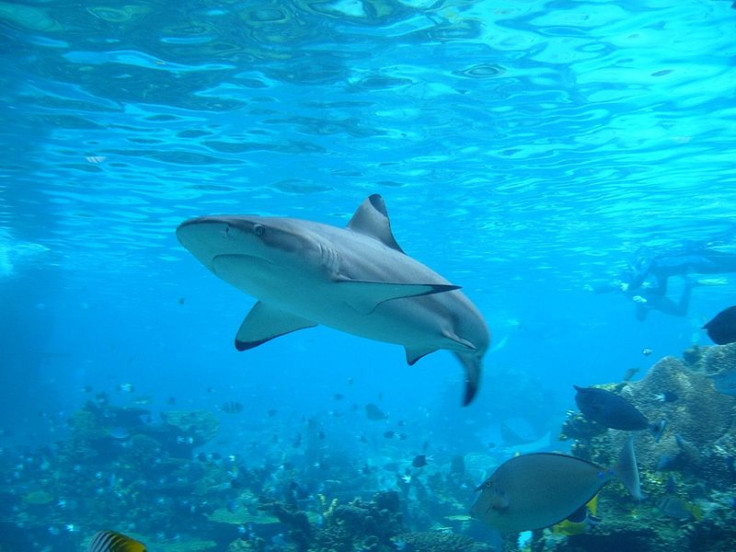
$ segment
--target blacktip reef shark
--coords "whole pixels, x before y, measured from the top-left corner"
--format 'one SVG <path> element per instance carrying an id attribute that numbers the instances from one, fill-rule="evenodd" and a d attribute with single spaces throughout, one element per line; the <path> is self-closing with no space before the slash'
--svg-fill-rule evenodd
<path id="1" fill-rule="evenodd" d="M 393 236 L 384 201 L 380 195 L 375 194 L 365 199 L 345 228 L 300 219 L 256 216 L 205 216 L 185 221 L 177 228 L 177 236 L 182 245 L 217 276 L 258 300 L 239 328 L 234 342 L 238 351 L 253 348 L 281 335 L 320 324 L 370 339 L 403 345 L 409 365 L 439 349 L 451 350 L 465 367 L 466 383 L 464 405 L 470 404 L 476 394 L 482 370 L 482 358 L 490 343 L 489 331 L 479 311 L 459 289 L 434 271 L 404 253 Z"/>

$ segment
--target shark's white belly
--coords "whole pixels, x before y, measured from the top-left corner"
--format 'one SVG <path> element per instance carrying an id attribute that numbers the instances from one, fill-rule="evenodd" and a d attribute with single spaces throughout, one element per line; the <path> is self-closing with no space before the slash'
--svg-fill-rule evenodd
<path id="1" fill-rule="evenodd" d="M 285 270 L 283 266 L 276 269 L 267 263 L 253 258 L 223 258 L 214 264 L 217 275 L 246 293 L 275 308 L 298 316 L 312 322 L 366 338 L 413 347 L 434 345 L 438 348 L 448 348 L 443 330 L 452 330 L 451 312 L 456 316 L 463 310 L 466 299 L 459 291 L 451 291 L 425 296 L 395 298 L 378 303 L 357 283 L 332 281 L 324 275 Z M 433 274 L 432 283 L 446 282 Z"/>

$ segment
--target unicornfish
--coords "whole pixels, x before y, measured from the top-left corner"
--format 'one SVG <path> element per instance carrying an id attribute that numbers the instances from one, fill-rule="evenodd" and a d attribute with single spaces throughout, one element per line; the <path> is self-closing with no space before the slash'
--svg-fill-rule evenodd
<path id="1" fill-rule="evenodd" d="M 629 438 L 623 448 L 614 469 L 605 469 L 583 459 L 563 454 L 551 453 L 532 453 L 514 457 L 504 463 L 477 489 L 481 494 L 471 510 L 471 516 L 484 522 L 501 533 L 512 533 L 545 528 L 561 522 L 575 513 L 592 499 L 606 483 L 618 477 L 633 497 L 642 499 L 639 476 L 633 449 L 633 440 Z"/>

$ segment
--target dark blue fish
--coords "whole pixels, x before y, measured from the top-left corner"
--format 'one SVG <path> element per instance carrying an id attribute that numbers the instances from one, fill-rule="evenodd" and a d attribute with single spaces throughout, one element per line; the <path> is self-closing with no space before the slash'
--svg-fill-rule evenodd
<path id="1" fill-rule="evenodd" d="M 679 398 L 677 394 L 671 391 L 663 391 L 665 392 L 659 393 L 654 396 L 655 400 L 662 402 L 676 402 Z"/>
<path id="2" fill-rule="evenodd" d="M 677 487 L 676 488 L 676 483 L 673 476 L 671 475 L 667 478 L 665 486 L 665 493 L 669 495 L 671 495 L 675 494 Z"/>
<path id="3" fill-rule="evenodd" d="M 412 462 L 412 466 L 418 468 L 423 467 L 427 465 L 427 460 L 426 455 L 422 454 L 421 455 L 417 455 L 413 460 Z"/>
<path id="4" fill-rule="evenodd" d="M 650 425 L 646 417 L 628 401 L 616 394 L 603 389 L 590 387 L 584 388 L 573 386 L 578 391 L 574 399 L 580 410 L 589 420 L 594 421 L 608 428 L 630 431 L 646 430 Z"/>
<path id="5" fill-rule="evenodd" d="M 365 404 L 365 409 L 366 415 L 369 420 L 376 421 L 384 420 L 388 418 L 388 417 L 379 407 L 372 403 Z"/>
<path id="6" fill-rule="evenodd" d="M 237 401 L 227 401 L 222 404 L 222 411 L 228 414 L 234 414 L 242 412 L 243 408 L 243 404 Z"/>
<path id="7" fill-rule="evenodd" d="M 706 330 L 708 335 L 713 342 L 719 345 L 724 345 L 729 343 L 736 342 L 736 306 L 732 306 L 720 312 L 711 320 L 701 328 Z"/>
<path id="8" fill-rule="evenodd" d="M 659 459 L 657 466 L 657 470 L 667 470 L 671 468 L 675 463 L 679 457 L 679 453 L 675 454 L 667 453 L 663 453 Z"/>

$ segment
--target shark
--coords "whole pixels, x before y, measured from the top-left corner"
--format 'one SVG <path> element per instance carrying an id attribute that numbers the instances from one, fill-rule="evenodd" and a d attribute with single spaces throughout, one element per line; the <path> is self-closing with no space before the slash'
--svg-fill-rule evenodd
<path id="1" fill-rule="evenodd" d="M 481 377 L 483 356 L 490 344 L 491 335 L 479 310 L 455 285 L 404 252 L 394 237 L 384 200 L 380 195 L 374 194 L 363 200 L 345 228 L 303 219 L 248 215 L 226 215 L 204 216 L 184 221 L 176 230 L 178 240 L 193 256 L 218 277 L 258 300 L 246 316 L 236 334 L 235 345 L 239 351 L 251 349 L 288 333 L 320 325 L 370 339 L 401 345 L 405 348 L 407 363 L 412 365 L 424 356 L 441 349 L 453 352 L 464 368 L 465 378 L 464 405 L 470 404 L 476 395 Z"/>

